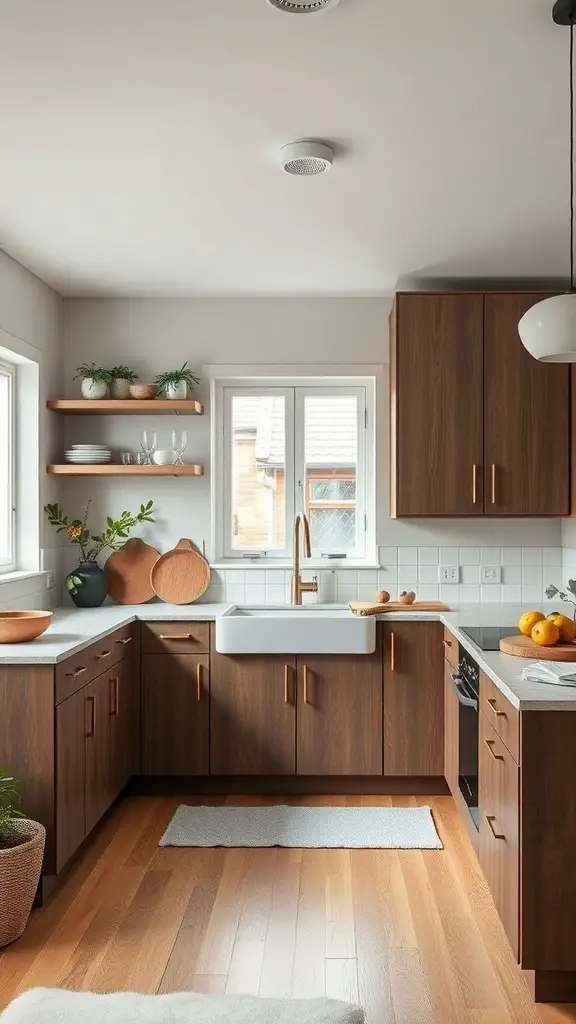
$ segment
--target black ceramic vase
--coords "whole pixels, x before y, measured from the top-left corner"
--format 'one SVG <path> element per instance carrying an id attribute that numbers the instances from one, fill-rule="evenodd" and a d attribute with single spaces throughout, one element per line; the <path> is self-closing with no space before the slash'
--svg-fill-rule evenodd
<path id="1" fill-rule="evenodd" d="M 86 608 L 100 607 L 106 598 L 107 590 L 106 577 L 103 569 L 94 561 L 85 560 L 80 562 L 77 568 L 66 577 L 65 585 L 72 600 L 77 607 Z"/>

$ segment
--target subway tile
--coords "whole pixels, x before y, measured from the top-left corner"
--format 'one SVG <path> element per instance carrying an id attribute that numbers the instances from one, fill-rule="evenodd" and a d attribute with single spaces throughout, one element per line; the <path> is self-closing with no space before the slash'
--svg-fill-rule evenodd
<path id="1" fill-rule="evenodd" d="M 459 600 L 461 604 L 472 603 L 476 604 L 480 603 L 480 585 L 469 585 L 461 584 L 459 590 Z"/>
<path id="2" fill-rule="evenodd" d="M 275 583 L 269 584 L 267 582 L 265 592 L 266 600 L 266 604 L 286 604 L 286 589 L 284 584 Z"/>
<path id="3" fill-rule="evenodd" d="M 226 600 L 224 586 L 211 584 L 208 589 L 199 600 L 199 603 L 224 603 Z"/>
<path id="4" fill-rule="evenodd" d="M 224 575 L 225 582 L 233 584 L 245 584 L 246 580 L 246 573 L 245 569 L 226 569 Z"/>
<path id="5" fill-rule="evenodd" d="M 333 571 L 321 571 L 319 574 L 319 592 L 318 597 L 319 603 L 326 604 L 333 603 L 337 603 L 337 586 L 336 573 Z"/>
<path id="6" fill-rule="evenodd" d="M 418 561 L 418 551 L 417 547 L 398 547 L 398 562 L 399 566 L 416 565 Z"/>
<path id="7" fill-rule="evenodd" d="M 459 559 L 460 565 L 480 565 L 480 547 L 461 547 L 459 550 Z"/>
<path id="8" fill-rule="evenodd" d="M 336 570 L 336 577 L 338 586 L 342 585 L 347 586 L 353 586 L 357 588 L 359 583 L 359 575 L 357 570 Z"/>
<path id="9" fill-rule="evenodd" d="M 538 587 L 541 591 L 543 584 L 543 571 L 541 567 L 524 565 L 522 568 L 522 587 L 531 586 Z"/>
<path id="10" fill-rule="evenodd" d="M 338 597 L 337 604 L 346 604 L 349 602 L 358 600 L 358 587 L 349 585 L 338 585 Z"/>
<path id="11" fill-rule="evenodd" d="M 246 602 L 249 604 L 256 605 L 265 603 L 266 599 L 266 588 L 264 583 L 254 583 L 248 582 L 246 585 Z"/>
<path id="12" fill-rule="evenodd" d="M 371 602 L 375 602 L 376 598 L 376 587 L 369 584 L 361 584 L 358 588 L 358 600 L 362 601 Z"/>
<path id="13" fill-rule="evenodd" d="M 501 564 L 501 555 L 502 549 L 499 547 L 483 547 L 481 550 L 481 565 L 488 566 L 497 566 Z"/>
<path id="14" fill-rule="evenodd" d="M 394 566 L 398 564 L 398 547 L 381 546 L 379 549 L 379 561 L 381 566 L 386 567 Z"/>
<path id="15" fill-rule="evenodd" d="M 501 602 L 501 586 L 488 584 L 480 586 L 480 599 L 482 604 L 493 604 Z"/>
<path id="16" fill-rule="evenodd" d="M 562 549 L 558 547 L 545 547 L 542 549 L 543 557 L 543 566 L 562 566 Z"/>
<path id="17" fill-rule="evenodd" d="M 502 565 L 518 566 L 522 564 L 522 548 L 518 547 L 504 547 L 502 550 Z"/>
<path id="18" fill-rule="evenodd" d="M 439 568 L 437 564 L 421 564 L 418 571 L 419 581 L 420 584 L 438 585 L 439 581 Z"/>
<path id="19" fill-rule="evenodd" d="M 542 588 L 534 585 L 523 585 L 521 589 L 521 597 L 522 603 L 533 603 L 537 609 L 538 603 L 542 603 Z"/>
<path id="20" fill-rule="evenodd" d="M 522 567 L 519 565 L 506 565 L 502 567 L 502 581 L 503 585 L 513 585 L 520 586 L 522 582 Z"/>
<path id="21" fill-rule="evenodd" d="M 418 560 L 420 565 L 427 566 L 437 566 L 439 563 L 439 549 L 436 547 L 420 547 L 418 550 Z"/>
<path id="22" fill-rule="evenodd" d="M 478 585 L 480 581 L 480 569 L 479 565 L 463 564 L 460 569 L 460 582 L 464 585 L 471 586 Z"/>
<path id="23" fill-rule="evenodd" d="M 459 564 L 459 547 L 441 547 L 439 551 L 439 563 L 444 566 L 457 565 Z"/>
<path id="24" fill-rule="evenodd" d="M 242 583 L 228 583 L 227 581 L 225 589 L 226 601 L 233 603 L 242 604 L 246 603 L 246 586 Z"/>
<path id="25" fill-rule="evenodd" d="M 368 586 L 377 587 L 378 579 L 378 570 L 360 570 L 358 573 L 358 580 L 359 586 Z"/>
<path id="26" fill-rule="evenodd" d="M 285 584 L 287 577 L 287 571 L 282 569 L 266 569 L 266 586 L 273 585 L 281 585 Z"/>
<path id="27" fill-rule="evenodd" d="M 439 599 L 450 606 L 456 606 L 459 602 L 459 593 L 460 587 L 456 584 L 442 584 L 439 588 Z"/>
<path id="28" fill-rule="evenodd" d="M 424 601 L 437 601 L 439 598 L 439 585 L 420 585 L 417 592 L 417 600 Z"/>
<path id="29" fill-rule="evenodd" d="M 543 549 L 540 547 L 522 547 L 522 565 L 532 567 L 537 566 L 541 566 L 543 561 Z"/>
<path id="30" fill-rule="evenodd" d="M 398 571 L 396 567 L 383 569 L 378 570 L 378 588 L 381 589 L 392 590 L 397 588 L 398 582 Z"/>
<path id="31" fill-rule="evenodd" d="M 506 603 L 514 603 L 518 604 L 521 603 L 522 597 L 521 586 L 513 584 L 502 584 L 501 591 L 502 601 Z"/>

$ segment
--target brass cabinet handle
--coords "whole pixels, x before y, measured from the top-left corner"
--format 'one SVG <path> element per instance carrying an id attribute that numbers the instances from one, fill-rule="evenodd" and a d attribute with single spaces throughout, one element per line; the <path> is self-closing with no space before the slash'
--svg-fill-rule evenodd
<path id="1" fill-rule="evenodd" d="M 491 698 L 486 698 L 486 702 L 493 713 L 498 717 L 507 717 L 505 712 L 498 710 L 497 705 L 495 699 Z"/>
<path id="2" fill-rule="evenodd" d="M 485 740 L 485 743 L 493 759 L 500 761 L 504 761 L 504 756 L 495 753 L 493 749 L 494 744 L 494 740 Z"/>
<path id="3" fill-rule="evenodd" d="M 193 635 L 189 633 L 185 634 L 172 634 L 174 635 L 166 634 L 160 634 L 158 638 L 164 640 L 183 641 L 190 640 L 194 639 Z"/>
<path id="4" fill-rule="evenodd" d="M 64 674 L 68 677 L 76 678 L 82 674 L 87 671 L 86 667 L 82 666 L 72 671 Z"/>
<path id="5" fill-rule="evenodd" d="M 494 838 L 498 840 L 505 840 L 506 838 L 504 834 L 499 833 L 495 831 L 494 822 L 496 821 L 496 817 L 492 815 L 486 815 L 486 820 Z"/>
<path id="6" fill-rule="evenodd" d="M 491 502 L 493 505 L 496 504 L 496 465 L 492 463 L 491 470 Z"/>
<path id="7" fill-rule="evenodd" d="M 390 669 L 393 673 L 395 670 L 395 635 L 392 630 L 390 633 Z"/>
<path id="8" fill-rule="evenodd" d="M 118 640 L 115 642 L 122 645 L 126 645 L 132 642 L 133 642 L 133 636 L 132 638 L 131 636 L 124 639 Z"/>
<path id="9" fill-rule="evenodd" d="M 289 667 L 286 663 L 285 667 L 284 686 L 284 702 L 286 705 L 290 704 L 289 687 Z"/>
<path id="10" fill-rule="evenodd" d="M 109 680 L 110 690 L 110 715 L 117 716 L 119 711 L 119 677 L 114 677 Z"/>
<path id="11" fill-rule="evenodd" d="M 450 641 L 444 638 L 442 641 L 442 642 L 446 649 L 447 648 L 451 648 L 453 645 L 452 641 Z"/>
<path id="12" fill-rule="evenodd" d="M 196 676 L 197 698 L 197 702 L 201 702 L 202 698 L 202 664 L 198 663 L 196 667 Z"/>
<path id="13" fill-rule="evenodd" d="M 473 464 L 472 471 L 472 501 L 474 505 L 477 503 L 477 464 Z"/>
<path id="14" fill-rule="evenodd" d="M 111 656 L 111 651 L 107 650 L 109 651 L 104 651 L 100 654 L 95 656 L 96 660 L 102 660 L 110 656 Z"/>
<path id="15" fill-rule="evenodd" d="M 303 701 L 305 705 L 309 705 L 308 694 L 308 669 L 307 665 L 303 665 Z"/>
<path id="16" fill-rule="evenodd" d="M 95 696 L 88 696 L 86 699 L 86 707 L 89 712 L 89 718 L 87 713 L 86 728 L 86 737 L 94 737 L 95 733 Z"/>

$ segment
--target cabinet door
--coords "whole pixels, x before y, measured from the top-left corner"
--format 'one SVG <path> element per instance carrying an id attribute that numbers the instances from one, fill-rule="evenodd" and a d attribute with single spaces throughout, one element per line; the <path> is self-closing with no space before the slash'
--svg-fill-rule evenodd
<path id="1" fill-rule="evenodd" d="M 135 676 L 133 658 L 125 658 L 109 673 L 109 698 L 110 730 L 110 756 L 112 779 L 112 788 L 115 795 L 120 793 L 133 775 L 139 771 L 140 723 L 140 698 L 138 682 Z"/>
<path id="2" fill-rule="evenodd" d="M 392 514 L 396 516 L 480 516 L 482 511 L 483 411 L 483 296 L 468 294 L 400 294 L 396 298 L 392 327 L 390 364 L 391 384 L 391 470 Z"/>
<path id="3" fill-rule="evenodd" d="M 485 514 L 499 516 L 566 516 L 569 512 L 569 366 L 542 363 L 533 358 L 522 345 L 518 332 L 518 322 L 526 310 L 546 296 L 540 295 L 490 294 L 485 297 Z"/>
<path id="4" fill-rule="evenodd" d="M 142 755 L 144 775 L 207 775 L 209 770 L 208 751 L 209 721 L 209 655 L 195 655 L 149 654 L 142 658 L 143 744 Z"/>
<path id="5" fill-rule="evenodd" d="M 115 797 L 111 761 L 110 673 L 104 673 L 92 682 L 81 691 L 84 701 L 85 729 L 85 791 L 86 813 L 86 833 L 87 835 L 108 809 Z"/>
<path id="6" fill-rule="evenodd" d="M 479 858 L 501 919 L 515 955 L 519 957 L 519 768 L 500 738 L 484 716 L 479 714 L 479 811 L 480 815 Z"/>
<path id="7" fill-rule="evenodd" d="M 443 668 L 442 625 L 435 622 L 396 622 L 384 625 L 384 774 L 394 776 L 442 776 L 444 769 L 444 673 Z"/>
<path id="8" fill-rule="evenodd" d="M 87 708 L 84 691 L 79 691 L 61 703 L 56 708 L 56 872 L 60 871 L 83 841 L 86 835 L 85 779 L 87 716 Z"/>
<path id="9" fill-rule="evenodd" d="M 291 656 L 225 656 L 212 651 L 211 680 L 210 769 L 213 775 L 291 775 L 295 774 L 296 705 L 295 657 Z"/>
<path id="10" fill-rule="evenodd" d="M 459 705 L 451 675 L 457 671 L 449 661 L 445 659 L 444 666 L 444 774 L 450 790 L 453 795 L 459 792 L 458 780 L 459 770 Z"/>
<path id="11" fill-rule="evenodd" d="M 358 656 L 298 656 L 297 774 L 304 775 L 370 776 L 382 774 L 382 671 L 381 656 L 379 652 L 374 655 Z"/>

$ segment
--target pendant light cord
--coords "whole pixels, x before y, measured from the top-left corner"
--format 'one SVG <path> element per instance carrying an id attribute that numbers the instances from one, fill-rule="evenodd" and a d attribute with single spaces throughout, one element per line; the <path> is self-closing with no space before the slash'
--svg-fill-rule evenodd
<path id="1" fill-rule="evenodd" d="M 575 268 L 574 245 L 575 210 L 575 196 L 574 192 L 575 178 L 574 130 L 574 113 L 575 101 L 574 78 L 574 14 L 570 26 L 570 291 L 575 292 Z"/>

